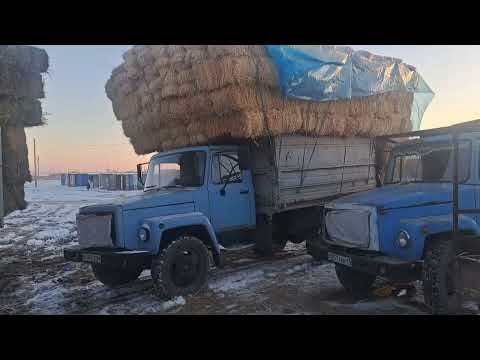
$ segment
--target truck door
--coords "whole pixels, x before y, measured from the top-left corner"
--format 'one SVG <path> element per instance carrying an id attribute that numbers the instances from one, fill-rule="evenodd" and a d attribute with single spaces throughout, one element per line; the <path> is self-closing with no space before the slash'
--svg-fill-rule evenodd
<path id="1" fill-rule="evenodd" d="M 478 205 L 477 199 L 478 195 L 477 174 L 471 169 L 475 169 L 475 145 L 469 140 L 461 140 L 459 143 L 459 165 L 458 169 L 459 179 L 459 209 L 475 209 Z M 478 222 L 478 216 L 474 215 L 468 215 Z M 453 179 L 453 160 L 452 162 L 452 181 Z M 453 156 L 453 150 L 452 152 L 452 158 Z"/>
<path id="2" fill-rule="evenodd" d="M 254 210 L 254 198 L 252 182 L 251 178 L 241 171 L 239 163 L 237 151 L 223 151 L 214 153 L 213 152 L 210 173 L 210 179 L 208 187 L 209 191 L 210 213 L 211 221 L 216 231 L 221 232 L 244 229 L 253 226 L 252 217 L 252 213 Z"/>

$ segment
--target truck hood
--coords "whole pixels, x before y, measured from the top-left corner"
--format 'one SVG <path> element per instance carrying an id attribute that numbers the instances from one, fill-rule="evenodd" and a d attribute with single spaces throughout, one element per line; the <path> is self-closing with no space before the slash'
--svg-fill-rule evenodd
<path id="1" fill-rule="evenodd" d="M 154 190 L 142 193 L 141 195 L 129 197 L 125 199 L 118 200 L 114 204 L 122 207 L 123 211 L 135 210 L 140 209 L 183 204 L 193 203 L 193 189 L 170 189 L 168 190 Z"/>
<path id="2" fill-rule="evenodd" d="M 354 204 L 372 206 L 382 209 L 391 209 L 427 205 L 452 201 L 452 183 L 410 183 L 408 184 L 402 184 L 388 185 L 368 191 L 354 194 L 346 196 L 332 202 L 333 205 L 350 204 Z"/>

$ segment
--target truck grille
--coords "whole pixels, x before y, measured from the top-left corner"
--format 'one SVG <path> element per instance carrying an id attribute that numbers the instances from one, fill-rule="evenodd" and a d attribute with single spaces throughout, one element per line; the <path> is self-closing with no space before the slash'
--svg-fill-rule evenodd
<path id="1" fill-rule="evenodd" d="M 350 209 L 346 210 L 331 210 L 326 213 L 325 219 L 325 223 L 328 236 L 327 242 L 350 247 L 368 248 L 370 243 L 370 218 L 371 214 L 368 210 L 358 209 Z"/>
<path id="2" fill-rule="evenodd" d="M 84 248 L 91 247 L 114 247 L 114 229 L 113 214 L 77 214 L 76 220 L 77 224 L 77 229 L 80 247 Z"/>

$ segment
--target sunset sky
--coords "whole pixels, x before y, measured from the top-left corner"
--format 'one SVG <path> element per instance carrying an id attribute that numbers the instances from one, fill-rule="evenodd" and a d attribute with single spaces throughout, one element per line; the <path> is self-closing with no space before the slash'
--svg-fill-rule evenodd
<path id="1" fill-rule="evenodd" d="M 27 129 L 27 139 L 29 146 L 30 165 L 33 169 L 33 138 L 36 139 L 42 174 L 72 170 L 89 172 L 111 170 L 134 170 L 136 163 L 148 160 L 148 156 L 137 156 L 128 140 L 123 134 L 120 122 L 115 119 L 110 102 L 105 94 L 104 86 L 113 68 L 122 62 L 121 55 L 131 46 L 85 46 L 35 45 L 47 50 L 50 58 L 50 69 L 45 78 L 45 87 L 46 97 L 43 101 L 43 106 L 47 119 L 47 125 L 40 127 Z M 422 128 L 431 128 L 480 118 L 480 93 L 478 89 L 480 82 L 480 46 L 428 46 L 356 45 L 352 48 L 367 50 L 376 54 L 396 57 L 416 67 L 419 72 L 435 93 L 435 97 L 426 112 L 422 122 Z"/>

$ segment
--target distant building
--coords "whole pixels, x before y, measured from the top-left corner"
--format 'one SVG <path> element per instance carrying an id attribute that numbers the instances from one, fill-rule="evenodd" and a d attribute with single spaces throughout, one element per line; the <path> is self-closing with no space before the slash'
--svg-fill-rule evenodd
<path id="1" fill-rule="evenodd" d="M 97 189 L 113 191 L 129 191 L 141 189 L 141 185 L 137 183 L 137 172 L 128 172 L 124 173 L 103 173 L 91 174 L 77 173 L 61 174 L 61 185 L 72 187 L 83 186 L 87 186 L 89 180 L 90 180 L 92 187 Z"/>
<path id="2" fill-rule="evenodd" d="M 86 187 L 88 183 L 88 174 L 84 173 L 69 173 L 71 174 L 66 174 L 66 179 L 65 184 L 70 187 Z"/>

